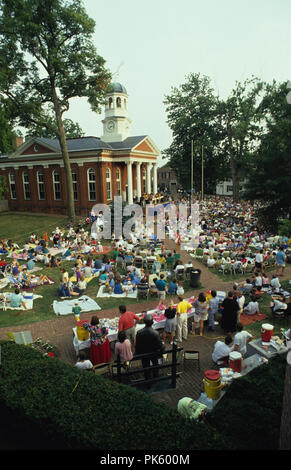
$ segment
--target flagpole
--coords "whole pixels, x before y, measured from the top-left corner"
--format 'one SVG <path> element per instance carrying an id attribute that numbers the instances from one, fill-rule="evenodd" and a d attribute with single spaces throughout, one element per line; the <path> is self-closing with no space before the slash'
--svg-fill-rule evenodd
<path id="1" fill-rule="evenodd" d="M 202 158 L 201 167 L 201 199 L 204 200 L 204 154 L 204 147 L 202 144 L 202 151 L 201 160 Z"/>
<path id="2" fill-rule="evenodd" d="M 194 174 L 194 144 L 192 139 L 191 142 L 191 205 L 193 201 L 193 192 Z"/>

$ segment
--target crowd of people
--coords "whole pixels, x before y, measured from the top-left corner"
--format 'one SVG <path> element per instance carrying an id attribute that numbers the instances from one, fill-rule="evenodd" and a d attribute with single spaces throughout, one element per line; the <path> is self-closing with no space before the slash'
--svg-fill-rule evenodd
<path id="1" fill-rule="evenodd" d="M 190 242 L 193 238 L 193 228 L 191 214 L 179 214 L 179 203 L 191 203 L 188 196 L 181 196 L 178 200 L 169 202 L 176 207 L 179 221 L 177 233 L 173 233 L 170 218 L 165 214 L 165 235 L 176 242 L 178 248 L 184 248 L 192 253 L 199 247 L 207 257 L 207 265 L 212 268 L 218 261 L 250 263 L 254 266 L 244 283 L 235 285 L 222 301 L 214 289 L 199 293 L 192 303 L 184 298 L 184 284 L 187 272 L 193 268 L 193 262 L 182 262 L 179 250 L 168 250 L 164 240 L 157 240 L 146 223 L 137 222 L 131 236 L 115 238 L 114 230 L 107 246 L 102 244 L 96 235 L 105 227 L 103 214 L 88 214 L 83 227 L 70 224 L 64 229 L 56 228 L 49 237 L 46 232 L 40 237 L 33 232 L 22 248 L 11 240 L 1 240 L 0 252 L 3 256 L 0 263 L 2 273 L 13 277 L 17 282 L 14 300 L 19 305 L 25 305 L 20 290 L 31 287 L 36 264 L 41 263 L 48 268 L 58 268 L 60 276 L 58 295 L 61 299 L 81 297 L 87 290 L 89 280 L 98 276 L 98 284 L 104 286 L 104 293 L 127 296 L 135 292 L 141 297 L 155 296 L 158 302 L 157 309 L 165 316 L 165 328 L 159 341 L 152 327 L 153 319 L 146 311 L 143 320 L 146 327 L 135 334 L 135 322 L 141 320 L 120 305 L 120 321 L 115 353 L 119 354 L 124 365 L 131 360 L 133 354 L 151 353 L 153 344 L 160 355 L 168 338 L 170 346 L 175 341 L 179 343 L 186 339 L 189 331 L 188 313 L 194 308 L 194 321 L 190 327 L 192 334 L 203 336 L 206 322 L 209 331 L 215 331 L 218 323 L 225 334 L 225 340 L 216 342 L 213 354 L 216 362 L 224 359 L 230 349 L 243 351 L 250 336 L 243 329 L 240 322 L 241 315 L 260 315 L 259 300 L 266 289 L 275 296 L 269 304 L 273 312 L 290 311 L 290 301 L 280 296 L 281 289 L 280 278 L 284 273 L 286 261 L 286 251 L 291 247 L 290 239 L 268 233 L 259 227 L 256 212 L 260 205 L 246 202 L 234 203 L 228 200 L 212 197 L 199 202 L 199 229 L 198 246 L 194 249 Z M 109 331 L 102 327 L 98 318 L 94 316 L 84 327 L 89 330 L 91 342 L 90 360 L 92 365 L 109 360 L 112 354 L 107 336 Z M 273 254 L 276 258 L 276 272 L 270 280 L 265 271 L 266 262 Z M 52 279 L 40 273 L 38 279 L 39 285 L 54 283 Z M 83 368 L 89 363 L 81 356 L 77 366 Z M 164 203 L 163 195 L 156 195 L 157 202 Z M 152 203 L 152 198 L 143 199 L 142 204 Z M 68 260 L 72 263 L 71 273 L 66 267 Z M 148 352 L 144 346 L 147 342 L 152 345 Z M 178 296 L 178 303 L 174 305 L 173 296 Z M 93 224 L 97 233 L 89 229 Z"/>

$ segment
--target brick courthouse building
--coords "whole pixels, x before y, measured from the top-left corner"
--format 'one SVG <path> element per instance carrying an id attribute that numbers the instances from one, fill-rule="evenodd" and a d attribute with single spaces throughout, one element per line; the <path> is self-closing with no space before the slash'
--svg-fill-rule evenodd
<path id="1" fill-rule="evenodd" d="M 103 203 L 108 204 L 113 201 L 115 195 L 120 195 L 125 202 L 131 203 L 137 200 L 144 194 L 157 194 L 157 158 L 160 152 L 148 135 L 136 136 L 130 136 L 130 120 L 127 110 L 127 91 L 120 83 L 113 83 L 107 98 L 103 122 L 103 137 L 86 137 L 67 139 L 72 174 L 76 214 L 86 215 L 96 203 Z M 23 143 L 18 137 L 18 146 L 13 154 L 0 158 L 0 174 L 5 175 L 8 191 L 6 195 L 10 210 L 66 214 L 67 200 L 65 170 L 58 140 L 54 139 L 32 137 Z"/>

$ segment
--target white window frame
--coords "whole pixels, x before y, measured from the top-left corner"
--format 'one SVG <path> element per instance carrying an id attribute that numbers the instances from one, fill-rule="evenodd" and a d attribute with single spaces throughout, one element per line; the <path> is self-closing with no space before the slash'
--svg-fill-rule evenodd
<path id="1" fill-rule="evenodd" d="M 16 200 L 17 198 L 16 187 L 15 174 L 13 173 L 9 173 L 9 179 L 10 195 L 11 199 Z M 13 182 L 12 180 L 11 176 L 12 178 L 13 176 Z"/>
<path id="2" fill-rule="evenodd" d="M 121 172 L 120 168 L 117 168 L 116 171 L 116 194 L 117 196 L 121 196 Z"/>
<path id="3" fill-rule="evenodd" d="M 29 174 L 26 170 L 22 172 L 22 179 L 23 185 L 24 199 L 26 200 L 30 200 L 31 198 L 30 185 L 29 178 Z"/>
<path id="4" fill-rule="evenodd" d="M 53 170 L 53 175 L 52 173 L 53 178 L 53 182 L 54 200 L 56 201 L 60 201 L 61 199 L 61 181 L 60 172 L 57 170 Z M 59 185 L 59 189 L 58 191 L 60 196 L 59 197 L 58 199 L 56 196 L 56 185 Z M 55 176 L 58 175 L 59 179 L 59 181 L 56 181 Z"/>
<path id="5" fill-rule="evenodd" d="M 107 200 L 111 200 L 112 198 L 112 193 L 111 176 L 111 171 L 109 167 L 107 167 L 106 170 L 106 194 Z"/>
<path id="6" fill-rule="evenodd" d="M 78 201 L 78 183 L 77 172 L 74 168 L 71 172 L 72 176 L 73 194 L 74 201 Z M 75 178 L 73 176 L 74 174 Z"/>
<path id="7" fill-rule="evenodd" d="M 89 168 L 87 172 L 88 193 L 88 200 L 91 201 L 95 201 L 96 199 L 96 176 L 95 171 L 93 168 Z M 90 188 L 90 186 L 94 185 L 94 189 L 93 192 Z M 94 180 L 92 179 L 90 179 L 90 175 L 93 175 L 94 173 Z M 91 197 L 91 193 L 94 192 L 95 196 L 94 198 Z"/>
<path id="8" fill-rule="evenodd" d="M 43 171 L 39 170 L 38 172 L 37 170 L 37 178 L 38 196 L 39 200 L 45 200 L 45 190 L 44 175 Z M 44 186 L 43 187 L 43 192 L 44 196 L 42 198 L 41 196 L 40 185 Z M 39 177 L 41 173 L 43 179 L 44 180 L 40 181 Z"/>

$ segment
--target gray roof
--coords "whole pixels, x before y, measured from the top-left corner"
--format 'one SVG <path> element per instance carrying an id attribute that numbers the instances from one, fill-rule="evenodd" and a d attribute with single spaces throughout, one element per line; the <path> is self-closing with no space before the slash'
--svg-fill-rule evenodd
<path id="1" fill-rule="evenodd" d="M 68 152 L 87 150 L 107 149 L 111 149 L 110 145 L 104 142 L 98 137 L 81 137 L 79 138 L 67 139 Z M 61 150 L 60 145 L 58 139 L 38 138 L 39 142 L 46 146 L 54 147 L 55 149 L 59 151 Z"/>
<path id="2" fill-rule="evenodd" d="M 132 149 L 148 136 L 144 135 L 142 136 L 135 136 L 129 137 L 122 141 L 118 142 L 103 142 L 100 138 L 96 137 L 83 137 L 71 139 L 67 139 L 68 152 L 80 151 L 97 150 L 107 149 L 110 150 L 119 150 Z M 38 138 L 38 142 L 42 143 L 45 146 L 54 147 L 57 151 L 61 151 L 60 146 L 58 139 Z"/>
<path id="3" fill-rule="evenodd" d="M 135 136 L 129 137 L 124 140 L 120 142 L 110 142 L 108 143 L 112 149 L 116 150 L 121 149 L 131 149 L 135 147 L 137 145 L 148 136 L 144 135 L 142 136 Z"/>

